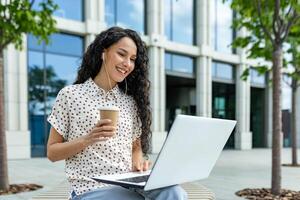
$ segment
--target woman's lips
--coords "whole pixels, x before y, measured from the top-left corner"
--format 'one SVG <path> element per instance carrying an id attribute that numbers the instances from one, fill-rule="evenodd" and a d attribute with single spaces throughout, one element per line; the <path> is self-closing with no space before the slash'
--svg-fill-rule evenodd
<path id="1" fill-rule="evenodd" d="M 127 73 L 127 70 L 124 69 L 119 67 L 116 67 L 116 70 L 124 75 Z"/>

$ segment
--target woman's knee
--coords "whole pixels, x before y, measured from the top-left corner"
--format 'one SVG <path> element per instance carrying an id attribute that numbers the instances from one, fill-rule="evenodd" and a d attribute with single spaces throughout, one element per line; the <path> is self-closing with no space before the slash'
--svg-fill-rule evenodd
<path id="1" fill-rule="evenodd" d="M 167 192 L 168 192 L 168 196 L 172 197 L 172 199 L 177 200 L 187 200 L 188 198 L 188 197 L 187 193 L 181 186 L 178 185 L 174 186 L 168 187 Z"/>

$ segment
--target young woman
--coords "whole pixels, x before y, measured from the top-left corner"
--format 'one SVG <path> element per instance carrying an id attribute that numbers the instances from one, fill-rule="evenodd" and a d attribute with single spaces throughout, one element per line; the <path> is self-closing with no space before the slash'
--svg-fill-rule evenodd
<path id="1" fill-rule="evenodd" d="M 71 187 L 70 198 L 74 200 L 81 199 L 103 199 L 108 200 L 127 199 L 134 200 L 147 199 L 166 200 L 187 199 L 186 193 L 179 185 L 145 192 L 140 190 L 129 190 L 121 187 L 104 184 L 95 181 L 90 178 L 96 175 L 120 173 L 149 170 L 150 161 L 144 159 L 143 154 L 147 154 L 149 148 L 151 116 L 150 112 L 149 101 L 148 60 L 145 44 L 134 30 L 113 27 L 100 33 L 90 45 L 85 53 L 74 85 L 65 87 L 60 91 L 48 120 L 52 126 L 47 146 L 48 150 L 47 155 L 51 161 L 66 160 L 66 174 Z M 105 105 L 116 106 L 120 109 L 118 127 L 113 127 L 109 119 L 101 119 L 97 108 Z"/>

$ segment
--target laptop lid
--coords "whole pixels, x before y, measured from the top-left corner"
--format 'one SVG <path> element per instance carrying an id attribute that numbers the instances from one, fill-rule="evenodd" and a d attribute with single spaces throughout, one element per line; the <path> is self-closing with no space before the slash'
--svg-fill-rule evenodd
<path id="1" fill-rule="evenodd" d="M 161 151 L 152 169 L 150 176 L 147 181 L 144 190 L 150 190 L 177 184 L 203 179 L 208 177 L 220 154 L 224 146 L 236 124 L 236 121 L 202 117 L 183 115 L 177 115 Z"/>

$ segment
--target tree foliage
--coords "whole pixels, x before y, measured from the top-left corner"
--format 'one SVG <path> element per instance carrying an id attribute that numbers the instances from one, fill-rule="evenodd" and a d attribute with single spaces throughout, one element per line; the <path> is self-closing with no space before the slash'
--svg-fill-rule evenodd
<path id="1" fill-rule="evenodd" d="M 254 69 L 258 71 L 261 74 L 271 71 L 272 66 L 268 65 L 267 66 L 265 61 L 272 61 L 272 54 L 275 44 L 281 44 L 288 43 L 288 36 L 290 37 L 291 33 L 296 34 L 300 34 L 300 26 L 296 25 L 299 23 L 299 3 L 295 0 L 289 0 L 279 1 L 279 7 L 278 14 L 276 14 L 276 1 L 262 0 L 246 1 L 248 0 L 233 0 L 231 6 L 233 10 L 237 13 L 238 17 L 235 18 L 233 22 L 233 28 L 238 31 L 244 28 L 247 32 L 247 35 L 236 37 L 232 44 L 234 48 L 247 48 L 247 58 L 252 59 L 262 58 L 265 62 L 257 62 Z M 246 80 L 249 75 L 249 69 L 246 69 L 241 78 Z M 287 67 L 287 61 L 283 60 L 283 67 Z M 281 37 L 276 38 L 276 34 Z"/>
<path id="2" fill-rule="evenodd" d="M 56 22 L 52 17 L 53 12 L 59 7 L 51 0 L 43 0 L 36 8 L 38 9 L 33 9 L 33 5 L 36 4 L 34 0 L 28 1 L 30 0 L 0 0 L 0 190 L 7 190 L 9 186 L 8 180 L 7 159 L 6 153 L 7 149 L 6 144 L 6 140 L 4 124 L 5 115 L 4 114 L 4 105 L 3 68 L 3 52 L 6 47 L 10 44 L 14 44 L 17 49 L 22 49 L 23 43 L 23 36 L 29 33 L 37 37 L 39 41 L 43 40 L 49 43 L 48 36 L 57 31 L 55 27 Z"/>
<path id="3" fill-rule="evenodd" d="M 0 1 L 0 50 L 3 50 L 7 45 L 11 43 L 15 44 L 15 48 L 21 49 L 23 41 L 22 34 L 30 33 L 37 37 L 41 40 L 48 42 L 48 36 L 52 33 L 56 31 L 55 25 L 56 23 L 52 17 L 52 13 L 59 7 L 51 0 L 46 0 L 39 3 L 39 9 L 37 10 L 33 9 L 34 0 L 31 1 L 27 0 L 10 0 L 5 3 L 1 3 L 4 1 Z"/>
<path id="4" fill-rule="evenodd" d="M 259 58 L 265 61 L 272 61 L 272 66 L 265 65 L 265 62 L 258 62 L 256 69 L 262 74 L 268 71 L 272 71 L 272 130 L 273 134 L 272 141 L 272 194 L 279 195 L 281 188 L 281 154 L 282 138 L 281 103 L 281 91 L 282 69 L 286 64 L 283 59 L 284 50 L 283 46 L 288 40 L 290 33 L 294 31 L 294 34 L 299 35 L 300 6 L 298 0 L 255 0 L 251 1 L 245 0 L 232 0 L 231 6 L 237 15 L 234 21 L 233 26 L 237 31 L 246 30 L 246 35 L 240 35 L 234 40 L 233 45 L 234 48 L 247 48 L 247 57 L 258 61 Z M 246 79 L 249 75 L 249 69 L 246 69 L 242 75 L 242 79 Z"/>

